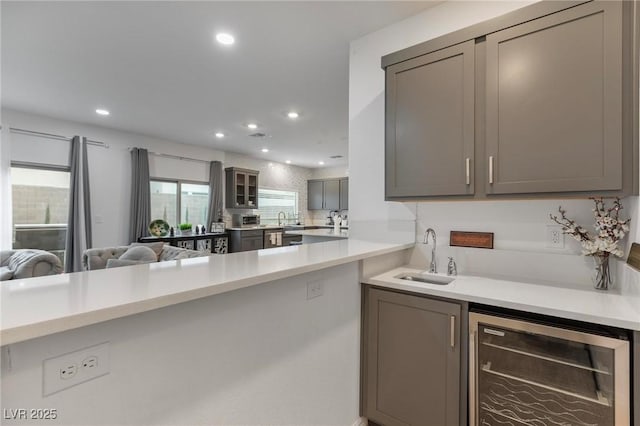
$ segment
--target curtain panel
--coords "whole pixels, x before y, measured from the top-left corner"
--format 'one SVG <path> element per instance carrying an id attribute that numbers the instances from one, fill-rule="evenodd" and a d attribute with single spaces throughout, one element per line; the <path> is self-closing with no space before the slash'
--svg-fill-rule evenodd
<path id="1" fill-rule="evenodd" d="M 134 148 L 131 150 L 132 170 L 131 205 L 129 238 L 130 242 L 137 242 L 140 237 L 147 235 L 147 230 L 151 220 L 150 184 L 148 150 L 140 148 Z"/>
<path id="2" fill-rule="evenodd" d="M 69 208 L 65 248 L 65 272 L 73 272 L 82 271 L 82 256 L 85 250 L 92 246 L 92 235 L 88 159 L 86 139 L 76 136 L 71 139 L 70 162 L 70 175 Z"/>
<path id="3" fill-rule="evenodd" d="M 211 230 L 211 224 L 214 222 L 218 222 L 222 217 L 223 206 L 222 195 L 223 178 L 222 163 L 219 161 L 212 161 L 210 165 L 209 184 L 210 188 L 209 193 L 209 203 L 207 225 L 206 223 L 207 229 Z"/>

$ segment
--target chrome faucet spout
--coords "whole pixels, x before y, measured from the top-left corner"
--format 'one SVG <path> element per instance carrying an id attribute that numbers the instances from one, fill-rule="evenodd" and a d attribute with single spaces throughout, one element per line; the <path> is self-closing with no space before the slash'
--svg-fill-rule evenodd
<path id="1" fill-rule="evenodd" d="M 433 242 L 432 251 L 431 262 L 429 268 L 429 273 L 437 273 L 436 258 L 436 234 L 434 229 L 429 228 L 425 231 L 423 244 L 428 244 L 429 236 L 431 234 Z"/>
<path id="2" fill-rule="evenodd" d="M 286 222 L 286 213 L 282 211 L 281 210 L 278 214 L 278 226 L 280 226 L 284 223 L 281 222 L 281 214 L 283 218 L 283 222 Z"/>

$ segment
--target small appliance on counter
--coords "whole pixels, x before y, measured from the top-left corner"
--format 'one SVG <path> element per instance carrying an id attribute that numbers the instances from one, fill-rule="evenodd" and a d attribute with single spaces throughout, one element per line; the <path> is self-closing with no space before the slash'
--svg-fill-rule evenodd
<path id="1" fill-rule="evenodd" d="M 237 227 L 241 228 L 250 227 L 255 227 L 260 225 L 260 215 L 252 214 L 232 214 L 232 227 Z"/>

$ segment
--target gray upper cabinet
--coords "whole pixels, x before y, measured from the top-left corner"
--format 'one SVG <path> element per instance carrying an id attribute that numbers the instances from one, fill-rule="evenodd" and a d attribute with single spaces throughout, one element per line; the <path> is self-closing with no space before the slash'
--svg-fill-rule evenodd
<path id="1" fill-rule="evenodd" d="M 470 41 L 387 67 L 386 74 L 386 197 L 412 197 L 474 194 L 473 174 L 474 140 L 474 68 L 474 41 Z"/>
<path id="2" fill-rule="evenodd" d="M 259 171 L 244 169 L 233 167 L 225 168 L 225 180 L 226 184 L 225 189 L 225 205 L 227 209 L 258 209 L 258 190 L 259 186 L 258 181 Z"/>
<path id="3" fill-rule="evenodd" d="M 347 210 L 348 208 L 348 178 L 344 178 L 339 180 L 339 185 L 340 185 L 339 189 L 340 195 L 339 206 L 339 210 Z"/>
<path id="4" fill-rule="evenodd" d="M 637 3 L 628 1 L 555 2 L 539 2 L 498 17 L 382 57 L 382 63 L 386 73 L 385 192 L 388 200 L 443 198 L 474 199 L 521 197 L 593 196 L 624 196 L 638 193 L 638 54 L 640 42 L 637 26 Z"/>
<path id="5" fill-rule="evenodd" d="M 308 180 L 308 210 L 340 210 L 348 208 L 346 201 L 343 204 L 343 197 L 348 200 L 348 193 L 342 193 L 348 189 L 348 183 L 343 183 L 344 177 L 337 179 L 313 180 Z"/>
<path id="6" fill-rule="evenodd" d="M 323 181 L 315 180 L 308 180 L 308 210 L 323 210 Z"/>
<path id="7" fill-rule="evenodd" d="M 486 40 L 486 157 L 488 174 L 486 192 L 491 194 L 622 190 L 622 3 L 612 1 L 585 4 L 488 35 Z"/>
<path id="8" fill-rule="evenodd" d="M 461 324 L 461 306 L 454 303 L 375 289 L 367 288 L 365 295 L 364 323 L 365 327 L 363 390 L 363 415 L 372 421 L 387 426 L 425 425 L 456 426 L 466 423 L 466 418 L 461 418 L 461 352 L 460 348 Z"/>

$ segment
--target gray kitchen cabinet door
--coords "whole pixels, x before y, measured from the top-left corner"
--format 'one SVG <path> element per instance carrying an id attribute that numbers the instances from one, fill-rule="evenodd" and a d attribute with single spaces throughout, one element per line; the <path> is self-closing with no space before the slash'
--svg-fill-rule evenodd
<path id="1" fill-rule="evenodd" d="M 339 184 L 340 186 L 339 191 L 340 195 L 339 210 L 346 210 L 349 208 L 348 205 L 348 194 L 349 190 L 348 189 L 349 187 L 348 182 L 349 182 L 348 178 L 343 178 L 345 179 L 340 179 Z"/>
<path id="2" fill-rule="evenodd" d="M 385 188 L 387 198 L 401 198 L 474 194 L 473 169 L 474 148 L 475 72 L 475 44 L 473 40 L 390 66 L 386 71 Z"/>
<path id="3" fill-rule="evenodd" d="M 364 414 L 368 419 L 385 426 L 428 425 L 447 426 L 460 426 L 460 370 L 461 366 L 460 335 L 461 305 L 415 296 L 368 288 L 366 295 L 365 324 L 366 329 L 365 358 L 365 407 Z"/>
<path id="4" fill-rule="evenodd" d="M 323 190 L 323 182 L 318 180 L 308 180 L 308 210 L 323 210 L 323 197 L 324 199 Z"/>
<path id="5" fill-rule="evenodd" d="M 622 2 L 606 1 L 585 4 L 488 35 L 486 39 L 486 129 L 487 193 L 493 194 L 614 190 L 622 190 Z"/>
<path id="6" fill-rule="evenodd" d="M 323 188 L 324 202 L 323 209 L 328 210 L 340 210 L 340 184 L 339 180 L 335 179 L 336 180 L 325 180 L 323 183 Z"/>

